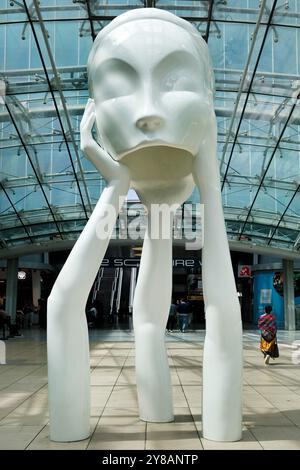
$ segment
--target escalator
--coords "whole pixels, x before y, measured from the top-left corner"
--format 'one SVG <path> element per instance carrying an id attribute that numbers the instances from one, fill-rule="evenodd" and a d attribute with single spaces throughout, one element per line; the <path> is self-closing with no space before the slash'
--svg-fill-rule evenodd
<path id="1" fill-rule="evenodd" d="M 125 269 L 122 267 L 101 267 L 98 272 L 97 276 L 92 289 L 91 304 L 96 307 L 97 311 L 96 327 L 101 328 L 109 328 L 132 329 L 132 324 L 131 318 L 132 316 L 132 305 L 136 280 L 137 268 Z"/>

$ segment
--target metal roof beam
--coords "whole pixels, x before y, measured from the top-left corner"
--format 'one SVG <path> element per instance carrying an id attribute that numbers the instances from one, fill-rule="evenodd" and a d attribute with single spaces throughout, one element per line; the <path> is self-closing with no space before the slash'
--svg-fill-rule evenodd
<path id="1" fill-rule="evenodd" d="M 21 217 L 14 204 L 5 188 L 1 182 L 0 183 L 0 188 L 4 193 L 10 204 L 13 210 L 15 215 L 21 224 L 31 243 L 33 243 L 33 240 L 30 233 L 28 229 L 25 225 Z M 14 228 L 16 228 L 16 224 L 14 222 Z"/>
<path id="2" fill-rule="evenodd" d="M 276 232 L 279 228 L 283 221 L 287 212 L 291 205 L 298 193 L 300 193 L 300 184 L 299 184 L 290 200 L 282 214 L 278 222 L 271 235 L 269 239 L 268 244 L 269 245 L 274 237 Z M 300 223 L 298 226 L 298 230 L 300 225 Z"/>
<path id="3" fill-rule="evenodd" d="M 53 240 L 32 245 L 24 245 L 2 249 L 0 251 L 0 259 L 8 259 L 30 254 L 39 253 L 60 251 L 71 250 L 77 240 L 65 240 L 61 241 Z M 289 259 L 300 260 L 300 255 L 299 251 L 273 247 L 251 243 L 246 241 L 242 242 L 233 240 L 229 240 L 229 246 L 232 251 L 237 251 L 251 253 L 263 254 L 272 256 L 276 256 L 282 259 Z M 109 245 L 132 245 L 132 240 L 124 239 L 120 240 L 111 240 Z M 185 240 L 174 240 L 174 246 L 184 246 Z"/>
<path id="4" fill-rule="evenodd" d="M 59 77 L 52 54 L 43 20 L 40 13 L 38 2 L 39 1 L 33 0 L 33 2 L 45 43 L 54 75 L 56 80 L 56 83 L 62 104 L 69 130 L 72 142 L 77 159 L 78 166 L 82 177 L 82 181 L 84 186 L 90 210 L 92 210 L 88 192 L 85 181 L 79 155 L 73 136 L 73 132 L 63 93 L 60 89 L 59 82 Z M 54 93 L 50 81 L 49 77 L 36 33 L 30 13 L 27 6 L 26 0 L 23 0 L 24 5 L 34 38 L 47 81 L 52 98 L 65 142 L 71 164 L 73 170 L 79 193 L 86 216 L 86 220 L 88 218 L 82 193 L 75 169 L 74 163 L 72 157 L 62 121 L 59 112 Z"/>
<path id="5" fill-rule="evenodd" d="M 210 28 L 212 20 L 213 8 L 214 4 L 214 0 L 209 0 L 208 11 L 208 16 L 207 20 L 206 31 L 204 36 L 204 40 L 207 42 L 208 42 L 210 30 Z"/>
<path id="6" fill-rule="evenodd" d="M 242 228 L 240 235 L 241 236 L 242 234 L 255 203 L 268 171 L 278 148 L 281 140 L 292 116 L 293 112 L 297 105 L 297 103 L 300 97 L 300 91 L 293 105 L 290 110 L 288 117 L 283 127 L 279 136 L 276 144 L 269 159 L 268 163 L 262 175 L 260 184 L 250 206 L 247 217 Z M 294 198 L 297 192 L 299 190 L 297 189 L 294 196 Z M 291 200 L 290 203 L 292 202 Z"/>
<path id="7" fill-rule="evenodd" d="M 221 188 L 223 190 L 229 168 L 238 136 L 238 135 L 243 119 L 253 83 L 255 78 L 256 71 L 258 67 L 268 33 L 271 26 L 272 19 L 276 8 L 277 0 L 274 0 L 271 12 L 268 19 L 268 23 L 266 28 L 264 34 L 260 47 L 257 58 L 248 87 L 243 107 L 235 133 L 235 137 L 233 142 L 225 171 L 223 177 L 223 182 Z M 247 76 L 248 70 L 252 56 L 253 50 L 253 45 L 252 43 L 249 54 L 244 71 L 240 89 L 238 96 L 238 100 L 234 108 L 234 111 L 230 125 L 232 130 L 233 124 L 235 119 L 240 97 L 242 93 L 244 87 L 244 83 Z M 257 37 L 259 28 L 261 24 L 261 20 L 262 16 L 265 6 L 266 0 L 264 0 L 261 7 L 257 24 L 255 31 Z M 227 146 L 226 144 L 223 154 L 221 164 L 221 168 L 225 159 L 225 154 L 227 150 Z"/>
<path id="8" fill-rule="evenodd" d="M 28 110 L 28 117 L 31 119 L 42 117 L 40 118 L 49 117 L 57 117 L 57 112 L 63 111 L 63 108 L 57 104 L 57 109 L 52 107 L 46 106 L 38 108 L 38 107 Z M 257 120 L 265 122 L 269 122 L 274 116 L 274 114 L 269 112 L 263 112 L 257 111 L 257 107 L 253 107 L 253 109 L 247 110 L 244 114 L 245 119 L 253 120 Z M 84 113 L 85 105 L 68 105 L 68 111 L 70 116 L 80 116 Z M 233 112 L 233 108 L 228 108 L 217 106 L 216 105 L 215 110 L 217 117 L 231 117 Z M 291 120 L 291 124 L 296 125 L 300 125 L 300 111 L 295 112 Z M 285 112 L 280 113 L 276 122 L 285 122 L 288 115 L 288 111 L 283 111 Z M 8 113 L 4 112 L 0 112 L 0 122 L 5 122 L 9 121 L 9 117 Z M 237 111 L 237 116 L 241 116 L 241 113 Z"/>
<path id="9" fill-rule="evenodd" d="M 41 182 L 35 167 L 32 160 L 31 156 L 27 148 L 27 146 L 22 137 L 12 113 L 7 103 L 8 102 L 5 102 L 5 106 L 10 116 L 11 121 L 17 133 L 19 139 L 23 147 L 33 171 L 37 182 L 40 188 L 45 200 L 51 215 L 55 224 L 57 228 L 58 233 L 60 234 L 61 238 L 63 238 L 63 235 L 57 222 L 51 206 L 48 199 L 43 186 Z"/>
<path id="10" fill-rule="evenodd" d="M 90 0 L 85 0 L 86 2 L 86 7 L 88 15 L 88 17 L 90 25 L 92 40 L 94 41 L 96 37 L 96 35 L 92 18 L 91 17 L 91 9 Z"/>

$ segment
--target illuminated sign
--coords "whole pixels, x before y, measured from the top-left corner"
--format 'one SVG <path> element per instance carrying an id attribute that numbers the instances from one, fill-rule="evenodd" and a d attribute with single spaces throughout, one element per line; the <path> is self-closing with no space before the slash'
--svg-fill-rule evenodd
<path id="1" fill-rule="evenodd" d="M 25 280 L 26 278 L 26 272 L 24 271 L 19 271 L 18 274 L 18 279 L 21 280 Z"/>
<path id="2" fill-rule="evenodd" d="M 251 270 L 252 266 L 248 265 L 239 265 L 238 268 L 238 277 L 241 278 L 250 278 L 251 276 Z"/>
<path id="3" fill-rule="evenodd" d="M 140 263 L 140 258 L 104 258 L 101 264 L 101 267 L 115 267 L 113 268 L 121 267 L 125 267 L 129 268 L 134 267 L 139 267 Z M 173 268 L 197 268 L 201 267 L 201 261 L 196 259 L 186 258 L 188 259 L 179 259 L 175 258 L 177 259 L 173 259 Z"/>

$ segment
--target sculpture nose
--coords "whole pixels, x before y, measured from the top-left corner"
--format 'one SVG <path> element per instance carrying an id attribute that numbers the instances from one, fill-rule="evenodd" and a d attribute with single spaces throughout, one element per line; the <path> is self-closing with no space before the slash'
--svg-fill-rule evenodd
<path id="1" fill-rule="evenodd" d="M 140 118 L 136 122 L 136 127 L 144 131 L 154 131 L 161 128 L 164 124 L 164 120 L 162 117 L 155 115 L 151 115 Z"/>

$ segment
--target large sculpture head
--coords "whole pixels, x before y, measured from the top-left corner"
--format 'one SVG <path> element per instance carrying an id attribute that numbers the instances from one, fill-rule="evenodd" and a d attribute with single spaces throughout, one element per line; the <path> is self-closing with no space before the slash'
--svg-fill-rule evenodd
<path id="1" fill-rule="evenodd" d="M 198 151 L 203 135 L 202 129 L 208 110 L 213 108 L 213 77 L 207 45 L 195 28 L 186 21 L 168 12 L 157 9 L 148 8 L 133 10 L 121 15 L 115 19 L 99 33 L 94 43 L 88 59 L 88 71 L 90 95 L 94 99 L 98 137 L 99 141 L 115 160 L 121 160 L 133 169 L 133 178 L 136 182 L 135 187 L 139 189 L 138 180 L 153 179 L 157 184 L 159 179 L 163 179 L 163 168 L 167 166 L 166 179 L 178 181 L 190 173 L 191 161 Z M 161 170 L 157 172 L 158 162 Z"/>

